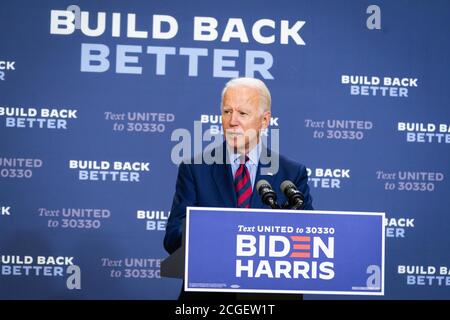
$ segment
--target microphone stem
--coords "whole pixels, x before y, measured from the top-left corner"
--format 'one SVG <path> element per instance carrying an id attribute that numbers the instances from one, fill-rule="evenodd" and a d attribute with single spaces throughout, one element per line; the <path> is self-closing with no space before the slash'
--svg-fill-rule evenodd
<path id="1" fill-rule="evenodd" d="M 269 200 L 268 198 L 269 206 L 273 209 L 280 209 L 279 204 L 278 206 L 277 202 L 270 198 Z"/>
<path id="2" fill-rule="evenodd" d="M 299 200 L 297 200 L 295 204 L 291 207 L 291 209 L 296 210 L 301 209 L 303 206 L 303 201 Z"/>

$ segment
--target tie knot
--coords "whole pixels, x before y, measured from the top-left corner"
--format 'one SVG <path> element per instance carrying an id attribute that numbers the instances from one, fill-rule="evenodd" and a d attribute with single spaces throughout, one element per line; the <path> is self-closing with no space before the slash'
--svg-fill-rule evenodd
<path id="1" fill-rule="evenodd" d="M 249 157 L 246 155 L 244 156 L 240 156 L 239 158 L 239 162 L 240 164 L 244 164 L 248 162 L 249 161 Z"/>

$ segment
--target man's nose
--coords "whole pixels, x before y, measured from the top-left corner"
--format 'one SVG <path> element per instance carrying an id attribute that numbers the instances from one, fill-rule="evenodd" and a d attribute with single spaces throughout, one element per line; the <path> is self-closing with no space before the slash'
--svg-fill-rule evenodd
<path id="1" fill-rule="evenodd" d="M 235 112 L 233 112 L 231 117 L 230 124 L 232 126 L 238 126 L 239 124 L 238 114 Z"/>

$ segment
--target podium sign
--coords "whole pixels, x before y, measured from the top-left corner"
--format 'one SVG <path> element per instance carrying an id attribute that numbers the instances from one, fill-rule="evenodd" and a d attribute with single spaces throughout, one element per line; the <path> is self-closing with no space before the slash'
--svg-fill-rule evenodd
<path id="1" fill-rule="evenodd" d="M 188 207 L 186 224 L 185 275 L 185 291 L 231 292 L 292 293 L 319 294 L 372 295 L 384 295 L 384 213 L 363 212 L 313 211 Z"/>

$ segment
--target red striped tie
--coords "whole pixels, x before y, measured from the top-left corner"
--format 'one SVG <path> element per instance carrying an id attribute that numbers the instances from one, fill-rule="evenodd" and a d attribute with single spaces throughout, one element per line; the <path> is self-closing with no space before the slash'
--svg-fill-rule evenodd
<path id="1" fill-rule="evenodd" d="M 250 202 L 252 191 L 252 186 L 249 171 L 245 164 L 249 159 L 246 155 L 245 162 L 240 164 L 238 169 L 235 174 L 235 187 L 237 199 L 237 207 L 242 208 L 250 208 Z"/>

